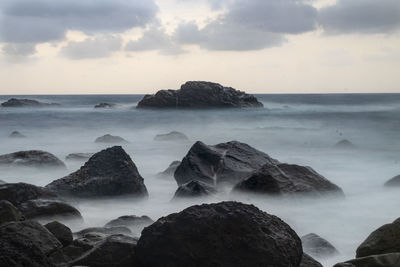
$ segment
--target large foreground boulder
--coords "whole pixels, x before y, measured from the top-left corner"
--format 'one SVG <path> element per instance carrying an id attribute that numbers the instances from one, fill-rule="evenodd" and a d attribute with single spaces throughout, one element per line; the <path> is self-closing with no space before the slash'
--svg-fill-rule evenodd
<path id="1" fill-rule="evenodd" d="M 137 108 L 230 108 L 253 107 L 263 107 L 263 104 L 258 101 L 256 97 L 230 87 L 224 87 L 217 83 L 198 81 L 189 81 L 181 86 L 180 90 L 161 90 L 153 95 L 145 95 L 143 99 L 138 103 Z"/>
<path id="2" fill-rule="evenodd" d="M 0 224 L 13 221 L 20 221 L 24 219 L 24 218 L 21 212 L 10 202 L 6 200 L 0 200 Z"/>
<path id="3" fill-rule="evenodd" d="M 335 264 L 334 267 L 399 267 L 400 265 L 400 253 L 389 253 L 387 254 L 375 255 L 354 259 L 344 262 Z"/>
<path id="4" fill-rule="evenodd" d="M 1 106 L 6 107 L 42 107 L 57 106 L 60 104 L 54 103 L 46 103 L 40 102 L 36 100 L 26 99 L 22 99 L 12 98 L 7 101 L 2 103 Z"/>
<path id="5" fill-rule="evenodd" d="M 153 224 L 144 229 L 137 245 L 136 254 L 139 266 L 166 267 L 182 267 L 186 266 L 197 267 L 209 267 L 213 266 L 226 267 L 252 266 L 297 267 L 300 263 L 303 255 L 300 237 L 284 222 L 277 217 L 263 212 L 254 206 L 235 202 L 222 202 L 215 204 L 206 204 L 190 207 L 178 213 L 171 214 L 161 218 Z"/>
<path id="6" fill-rule="evenodd" d="M 121 146 L 115 146 L 101 151 L 95 154 L 77 171 L 65 177 L 54 181 L 45 187 L 61 195 L 87 198 L 113 196 L 121 196 L 123 195 L 137 197 L 146 197 L 148 194 L 144 182 L 135 165 L 128 154 L 123 150 Z"/>
<path id="7" fill-rule="evenodd" d="M 183 198 L 203 197 L 209 195 L 214 194 L 217 192 L 215 188 L 207 184 L 200 181 L 191 181 L 187 183 L 180 185 L 176 191 L 174 195 L 174 199 Z"/>
<path id="8" fill-rule="evenodd" d="M 311 233 L 301 237 L 304 252 L 305 252 L 312 256 L 313 257 L 320 259 L 321 258 L 331 257 L 336 255 L 339 253 L 333 245 L 325 239 L 321 237 L 314 233 Z"/>
<path id="9" fill-rule="evenodd" d="M 176 170 L 174 176 L 179 186 L 194 180 L 203 182 L 212 186 L 226 183 L 234 185 L 246 178 L 252 173 L 268 163 L 273 165 L 279 162 L 266 154 L 246 144 L 235 141 L 210 146 L 198 141 L 193 145 Z"/>
<path id="10" fill-rule="evenodd" d="M 12 203 L 13 205 L 18 206 L 23 203 L 30 200 L 39 199 L 53 199 L 57 196 L 52 192 L 45 188 L 29 184 L 23 183 L 8 183 L 6 184 L 0 184 L 0 200 L 6 200 Z"/>
<path id="11" fill-rule="evenodd" d="M 8 154 L 0 155 L 0 166 L 24 166 L 28 167 L 53 168 L 66 168 L 65 164 L 62 161 L 52 154 L 48 152 L 37 150 L 32 150 L 28 151 L 21 151 Z"/>
<path id="12" fill-rule="evenodd" d="M 76 208 L 72 206 L 67 203 L 57 200 L 36 199 L 34 200 L 29 200 L 19 205 L 19 208 L 23 214 L 27 219 L 48 219 L 46 218 L 58 219 L 65 220 L 63 219 L 74 220 L 82 220 L 82 217 L 80 213 Z"/>

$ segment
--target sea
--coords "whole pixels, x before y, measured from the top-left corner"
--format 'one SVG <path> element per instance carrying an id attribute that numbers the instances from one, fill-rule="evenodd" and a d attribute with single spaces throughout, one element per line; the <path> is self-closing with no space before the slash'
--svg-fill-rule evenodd
<path id="1" fill-rule="evenodd" d="M 42 186 L 77 170 L 84 162 L 64 160 L 67 154 L 81 152 L 97 152 L 111 145 L 95 143 L 97 137 L 107 134 L 118 135 L 130 142 L 122 145 L 136 165 L 149 192 L 149 198 L 144 201 L 113 199 L 78 201 L 74 204 L 84 216 L 85 226 L 102 226 L 107 222 L 122 215 L 148 215 L 154 220 L 195 204 L 234 200 L 253 204 L 264 211 L 279 217 L 289 224 L 300 236 L 310 233 L 316 233 L 331 242 L 340 253 L 334 257 L 318 260 L 325 266 L 331 266 L 338 262 L 354 258 L 357 247 L 373 230 L 400 217 L 400 188 L 387 188 L 383 184 L 392 177 L 400 174 L 400 94 L 258 94 L 257 98 L 264 104 L 264 108 L 249 109 L 199 110 L 144 110 L 134 108 L 144 95 L 33 95 L 19 96 L 0 95 L 0 103 L 13 97 L 35 99 L 42 102 L 56 102 L 61 106 L 38 108 L 0 108 L 0 154 L 36 149 L 51 152 L 65 162 L 67 170 L 50 170 L 0 167 L 0 179 L 9 182 L 24 182 Z M 208 198 L 171 201 L 177 187 L 174 177 L 160 177 L 156 174 L 167 168 L 172 161 L 181 160 L 196 140 L 212 145 L 233 140 L 244 142 L 282 162 L 309 166 L 343 189 L 346 198 L 321 197 L 317 198 L 302 197 L 276 198 L 250 195 L 236 196 L 226 190 Z M 178 131 L 187 135 L 190 141 L 155 141 L 154 136 L 171 131 Z M 352 149 L 338 149 L 335 144 L 345 138 L 355 145 Z M 117 103 L 116 109 L 94 109 L 95 105 L 102 102 Z M 27 136 L 21 139 L 9 138 L 9 134 L 16 130 Z M 74 231 L 81 230 L 71 225 Z"/>

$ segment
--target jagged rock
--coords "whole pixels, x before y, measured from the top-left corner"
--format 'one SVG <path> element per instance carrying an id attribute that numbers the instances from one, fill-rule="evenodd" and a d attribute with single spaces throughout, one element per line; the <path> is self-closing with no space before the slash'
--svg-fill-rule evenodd
<path id="1" fill-rule="evenodd" d="M 137 197 L 147 197 L 148 193 L 143 180 L 131 158 L 120 146 L 115 146 L 101 151 L 95 154 L 77 171 L 63 178 L 57 179 L 45 187 L 61 195 L 87 198 L 113 196 L 121 196 L 123 195 Z"/>
<path id="2" fill-rule="evenodd" d="M 10 202 L 6 200 L 0 200 L 0 224 L 13 221 L 20 221 L 24 219 L 24 218 L 20 211 Z"/>
<path id="3" fill-rule="evenodd" d="M 206 196 L 213 194 L 217 192 L 214 187 L 200 181 L 191 181 L 187 183 L 180 185 L 174 195 L 174 199 L 181 198 L 199 197 Z"/>
<path id="4" fill-rule="evenodd" d="M 400 186 L 400 175 L 398 175 L 394 177 L 387 181 L 384 185 L 390 187 L 396 187 Z"/>
<path id="5" fill-rule="evenodd" d="M 95 153 L 71 153 L 67 155 L 65 159 L 68 160 L 85 161 L 86 161 Z"/>
<path id="6" fill-rule="evenodd" d="M 69 245 L 73 242 L 73 238 L 72 231 L 68 227 L 61 223 L 57 221 L 52 221 L 43 226 L 45 226 L 46 230 L 47 228 L 60 242 L 64 247 Z"/>
<path id="7" fill-rule="evenodd" d="M 29 200 L 39 199 L 51 199 L 56 198 L 56 195 L 45 188 L 29 184 L 23 183 L 10 183 L 6 184 L 0 184 L 0 200 L 6 200 L 10 201 L 13 205 L 17 206 Z"/>
<path id="8" fill-rule="evenodd" d="M 181 132 L 173 131 L 166 134 L 159 134 L 154 137 L 154 140 L 157 141 L 174 141 L 189 140 L 187 136 Z"/>
<path id="9" fill-rule="evenodd" d="M 35 221 L 24 221 L 20 222 L 11 222 L 0 225 L 0 266 L 16 266 L 43 267 L 52 266 L 47 257 L 54 251 L 62 246 L 60 242 L 44 227 Z"/>
<path id="10" fill-rule="evenodd" d="M 114 227 L 92 227 L 86 228 L 75 233 L 78 237 L 81 237 L 89 233 L 98 233 L 102 234 L 107 235 L 119 234 L 132 235 L 132 231 L 128 228 L 124 226 L 116 226 Z"/>
<path id="11" fill-rule="evenodd" d="M 56 200 L 52 200 L 36 199 L 34 200 L 29 200 L 19 205 L 19 208 L 26 218 L 31 219 L 43 219 L 47 218 L 58 219 L 77 219 L 82 220 L 82 217 L 80 213 L 77 209 L 66 203 Z"/>
<path id="12" fill-rule="evenodd" d="M 252 266 L 271 266 L 278 267 L 299 266 L 303 254 L 300 237 L 284 222 L 277 217 L 263 212 L 254 206 L 236 202 L 222 202 L 214 204 L 207 204 L 192 206 L 180 212 L 163 217 L 143 230 L 136 249 L 136 255 L 139 266 L 165 267 L 180 266 L 202 267 L 217 266 L 221 267 Z"/>
<path id="13" fill-rule="evenodd" d="M 311 168 L 292 164 L 281 163 L 275 165 L 267 164 L 257 171 L 249 176 L 250 177 L 239 183 L 234 187 L 234 191 L 247 192 L 272 195 L 305 194 L 318 195 L 325 195 L 329 193 L 336 194 L 342 196 L 344 195 L 343 191 L 336 185 L 331 182 Z"/>
<path id="14" fill-rule="evenodd" d="M 11 138 L 26 138 L 26 136 L 22 134 L 18 131 L 14 131 L 8 136 Z"/>
<path id="15" fill-rule="evenodd" d="M 128 143 L 128 141 L 122 138 L 122 137 L 110 135 L 111 134 L 106 134 L 106 135 L 99 137 L 95 140 L 95 143 L 110 143 L 114 144 L 123 143 Z"/>
<path id="16" fill-rule="evenodd" d="M 230 108 L 253 107 L 263 107 L 263 104 L 258 101 L 256 97 L 230 87 L 224 87 L 218 83 L 214 83 L 201 81 L 189 81 L 181 86 L 180 90 L 161 90 L 153 95 L 145 95 L 143 99 L 138 103 L 137 108 Z"/>
<path id="17" fill-rule="evenodd" d="M 114 103 L 107 103 L 103 102 L 105 103 L 100 103 L 95 105 L 94 108 L 115 108 L 117 105 Z"/>
<path id="18" fill-rule="evenodd" d="M 105 224 L 105 227 L 117 227 L 122 226 L 129 227 L 133 227 L 146 225 L 146 226 L 151 224 L 154 222 L 150 217 L 146 216 L 124 215 L 126 216 L 121 216 L 116 219 L 112 220 Z"/>
<path id="19" fill-rule="evenodd" d="M 335 264 L 334 267 L 399 267 L 400 265 L 400 253 L 389 253 L 387 254 L 375 255 L 354 259 L 344 262 Z"/>
<path id="20" fill-rule="evenodd" d="M 322 258 L 331 257 L 336 255 L 339 253 L 333 245 L 325 239 L 321 237 L 314 233 L 310 233 L 302 237 L 301 238 L 303 246 L 303 251 L 310 255 L 311 256 L 317 258 Z"/>
<path id="21" fill-rule="evenodd" d="M 357 249 L 356 254 L 356 258 L 369 256 L 379 254 L 391 253 L 396 252 L 400 252 L 400 217 L 392 223 L 386 224 L 380 227 L 376 230 L 371 233 L 361 245 Z"/>
<path id="22" fill-rule="evenodd" d="M 346 139 L 344 139 L 336 143 L 334 147 L 337 148 L 344 149 L 348 149 L 355 148 L 355 145 L 353 143 Z"/>
<path id="23" fill-rule="evenodd" d="M 36 100 L 26 99 L 20 99 L 12 98 L 7 101 L 2 103 L 1 106 L 6 107 L 44 107 L 53 106 L 57 106 L 60 104 L 54 103 L 46 103 L 40 102 Z"/>
<path id="24" fill-rule="evenodd" d="M 66 168 L 65 164 L 55 156 L 52 154 L 44 151 L 36 150 L 32 150 L 28 151 L 21 151 L 8 154 L 0 155 L 0 165 L 11 166 L 21 166 L 47 168 Z"/>
<path id="25" fill-rule="evenodd" d="M 181 163 L 181 161 L 173 161 L 169 166 L 169 167 L 162 172 L 158 173 L 157 176 L 162 177 L 173 176 L 176 169 Z"/>
<path id="26" fill-rule="evenodd" d="M 280 162 L 246 144 L 235 141 L 209 146 L 199 141 L 193 145 L 176 170 L 174 175 L 176 180 L 179 185 L 195 180 L 204 182 L 212 186 L 224 183 L 232 184 L 233 185 L 245 179 L 252 173 L 268 163 L 274 165 Z"/>
<path id="27" fill-rule="evenodd" d="M 323 267 L 323 265 L 307 254 L 305 253 L 303 253 L 302 261 L 301 262 L 299 267 Z"/>

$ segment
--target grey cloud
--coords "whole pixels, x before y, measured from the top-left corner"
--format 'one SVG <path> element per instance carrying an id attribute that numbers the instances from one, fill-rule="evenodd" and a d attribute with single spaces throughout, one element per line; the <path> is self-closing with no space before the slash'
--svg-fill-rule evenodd
<path id="1" fill-rule="evenodd" d="M 19 56 L 17 55 L 24 56 L 28 56 L 36 53 L 36 44 L 32 43 L 8 43 L 10 44 L 5 44 L 2 49 L 3 53 L 10 56 Z"/>
<path id="2" fill-rule="evenodd" d="M 334 5 L 322 8 L 319 13 L 318 20 L 326 32 L 331 33 L 389 33 L 400 28 L 400 0 L 338 0 L 338 2 Z"/>
<path id="3" fill-rule="evenodd" d="M 60 54 L 70 59 L 90 59 L 97 58 L 108 57 L 112 52 L 120 50 L 122 43 L 122 38 L 113 36 L 101 36 L 103 37 L 88 38 L 83 41 L 79 42 L 70 42 L 65 46 L 61 49 Z"/>

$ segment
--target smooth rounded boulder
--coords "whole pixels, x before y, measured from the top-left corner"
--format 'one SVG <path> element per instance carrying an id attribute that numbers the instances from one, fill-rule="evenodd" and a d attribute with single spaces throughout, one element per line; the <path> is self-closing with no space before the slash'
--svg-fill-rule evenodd
<path id="1" fill-rule="evenodd" d="M 305 252 L 313 257 L 320 259 L 321 258 L 325 258 L 334 256 L 338 254 L 339 253 L 335 247 L 328 241 L 325 239 L 314 233 L 311 233 L 301 237 L 304 252 Z"/>
<path id="2" fill-rule="evenodd" d="M 128 141 L 123 138 L 119 136 L 115 136 L 108 134 L 105 135 L 100 137 L 98 137 L 95 141 L 95 143 L 109 143 L 113 144 L 128 143 Z"/>
<path id="3" fill-rule="evenodd" d="M 0 166 L 22 166 L 27 167 L 48 168 L 66 168 L 65 164 L 59 159 L 54 155 L 48 152 L 43 151 L 39 150 L 30 150 L 28 151 L 22 151 L 1 155 L 0 156 Z"/>
<path id="4" fill-rule="evenodd" d="M 60 242 L 63 246 L 67 246 L 71 244 L 73 242 L 73 238 L 72 231 L 68 227 L 61 223 L 57 221 L 52 221 L 43 226 L 45 226 L 46 230 L 47 228 Z"/>
<path id="5" fill-rule="evenodd" d="M 76 208 L 72 206 L 67 203 L 57 200 L 36 199 L 34 200 L 29 200 L 23 203 L 18 206 L 21 211 L 27 219 L 44 219 L 48 218 L 57 219 L 82 220 L 81 214 Z"/>
<path id="6" fill-rule="evenodd" d="M 107 223 L 106 223 L 104 227 L 117 227 L 122 226 L 129 227 L 133 227 L 152 224 L 154 222 L 150 217 L 143 215 L 144 216 L 127 215 L 123 215 L 125 216 L 121 216 L 116 219 L 112 220 Z"/>
<path id="7" fill-rule="evenodd" d="M 277 217 L 266 213 L 254 206 L 236 202 L 221 202 L 214 204 L 207 204 L 192 206 L 180 212 L 163 217 L 144 229 L 137 245 L 136 254 L 139 266 L 166 267 L 209 267 L 213 266 L 226 267 L 252 266 L 257 267 L 265 266 L 284 267 L 298 267 L 301 261 L 303 253 L 300 237 L 284 222 Z"/>

